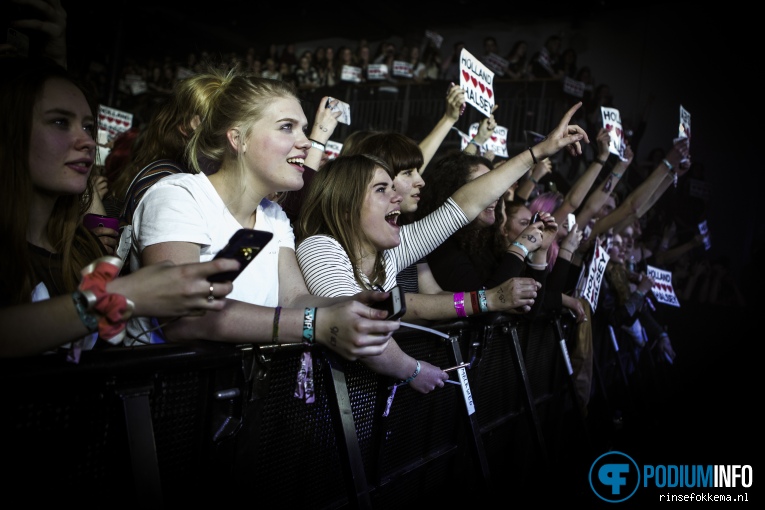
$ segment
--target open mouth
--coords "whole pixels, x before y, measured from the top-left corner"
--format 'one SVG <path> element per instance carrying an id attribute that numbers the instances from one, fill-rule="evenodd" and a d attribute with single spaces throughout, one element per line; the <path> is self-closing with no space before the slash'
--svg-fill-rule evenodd
<path id="1" fill-rule="evenodd" d="M 289 158 L 288 157 L 287 162 L 291 164 L 296 164 L 302 167 L 304 164 L 304 160 L 305 159 L 296 157 L 294 158 Z"/>
<path id="2" fill-rule="evenodd" d="M 400 210 L 395 210 L 397 211 L 392 211 L 389 213 L 385 215 L 385 218 L 386 222 L 393 226 L 398 226 L 397 222 L 399 217 L 401 213 Z"/>

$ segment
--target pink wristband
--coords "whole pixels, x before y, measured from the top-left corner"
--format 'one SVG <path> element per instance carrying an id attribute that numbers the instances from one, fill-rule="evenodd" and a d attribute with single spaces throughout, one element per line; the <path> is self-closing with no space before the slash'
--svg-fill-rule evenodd
<path id="1" fill-rule="evenodd" d="M 458 317 L 462 318 L 467 317 L 464 306 L 464 292 L 459 292 L 454 294 L 454 307 L 456 311 Z"/>

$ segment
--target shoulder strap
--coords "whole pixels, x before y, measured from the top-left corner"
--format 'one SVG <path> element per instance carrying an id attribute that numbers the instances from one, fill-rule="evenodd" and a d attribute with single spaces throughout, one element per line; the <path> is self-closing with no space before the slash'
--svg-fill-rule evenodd
<path id="1" fill-rule="evenodd" d="M 135 176 L 126 193 L 123 207 L 119 217 L 123 225 L 132 223 L 133 214 L 138 204 L 145 193 L 151 186 L 165 176 L 181 173 L 188 173 L 188 171 L 177 163 L 168 159 L 153 161 L 145 167 Z"/>

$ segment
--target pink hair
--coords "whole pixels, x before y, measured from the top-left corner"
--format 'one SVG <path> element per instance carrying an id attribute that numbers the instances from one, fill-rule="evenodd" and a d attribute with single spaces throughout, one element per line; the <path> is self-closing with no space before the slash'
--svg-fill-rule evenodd
<path id="1" fill-rule="evenodd" d="M 537 212 L 547 212 L 551 214 L 562 204 L 563 199 L 563 195 L 557 192 L 548 191 L 539 195 L 530 202 L 528 207 L 532 214 L 532 215 Z M 552 243 L 548 250 L 547 261 L 550 269 L 553 269 L 559 249 L 557 238 L 556 241 Z"/>

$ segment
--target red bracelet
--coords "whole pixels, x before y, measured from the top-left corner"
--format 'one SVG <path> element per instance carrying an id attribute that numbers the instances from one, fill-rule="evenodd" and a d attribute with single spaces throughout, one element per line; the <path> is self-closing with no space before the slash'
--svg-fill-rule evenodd
<path id="1" fill-rule="evenodd" d="M 111 294 L 106 292 L 106 284 L 114 279 L 119 273 L 122 267 L 122 261 L 119 257 L 107 256 L 98 259 L 81 270 L 83 277 L 78 289 L 89 297 L 89 302 L 96 302 L 91 308 L 101 316 L 98 323 L 99 336 L 105 340 L 116 345 L 125 337 L 126 322 L 132 315 L 134 308 L 134 303 L 120 294 Z"/>

